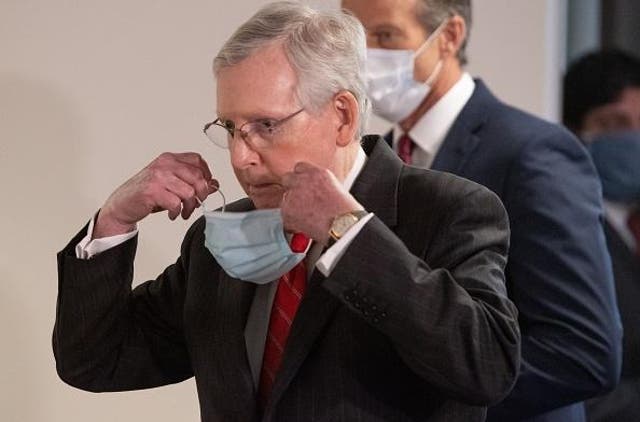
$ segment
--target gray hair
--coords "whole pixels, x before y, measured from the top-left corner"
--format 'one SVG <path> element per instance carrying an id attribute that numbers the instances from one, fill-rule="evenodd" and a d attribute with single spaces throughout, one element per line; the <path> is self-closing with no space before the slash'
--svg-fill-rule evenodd
<path id="1" fill-rule="evenodd" d="M 456 15 L 462 17 L 465 21 L 467 32 L 466 37 L 461 46 L 458 52 L 457 57 L 461 65 L 465 65 L 467 62 L 466 47 L 470 32 L 472 20 L 471 0 L 420 0 L 417 4 L 417 15 L 418 19 L 423 25 L 429 34 L 435 31 L 439 25 L 447 19 Z"/>
<path id="2" fill-rule="evenodd" d="M 366 39 L 363 27 L 355 17 L 338 10 L 317 10 L 294 1 L 281 1 L 266 5 L 235 31 L 220 50 L 213 63 L 214 74 L 217 76 L 220 70 L 237 64 L 268 44 L 281 42 L 288 60 L 296 73 L 298 81 L 295 95 L 302 106 L 316 112 L 338 92 L 344 90 L 351 92 L 355 97 L 359 106 L 359 124 L 358 137 L 362 136 L 368 118 L 370 107 L 367 97 L 364 79 L 364 71 L 366 52 Z"/>

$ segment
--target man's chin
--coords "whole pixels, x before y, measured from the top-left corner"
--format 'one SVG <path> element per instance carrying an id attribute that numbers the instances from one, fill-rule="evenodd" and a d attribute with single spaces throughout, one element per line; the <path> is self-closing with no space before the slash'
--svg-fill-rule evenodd
<path id="1" fill-rule="evenodd" d="M 281 194 L 276 197 L 267 197 L 260 195 L 251 195 L 250 198 L 257 209 L 263 209 L 280 208 L 281 200 Z"/>
<path id="2" fill-rule="evenodd" d="M 252 186 L 248 190 L 248 195 L 257 209 L 279 208 L 281 204 L 283 192 L 281 186 L 273 184 L 274 185 L 267 185 L 257 188 Z"/>

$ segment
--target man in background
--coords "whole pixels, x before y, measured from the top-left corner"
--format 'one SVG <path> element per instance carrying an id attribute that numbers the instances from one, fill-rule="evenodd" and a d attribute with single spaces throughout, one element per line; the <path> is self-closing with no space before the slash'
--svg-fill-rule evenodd
<path id="1" fill-rule="evenodd" d="M 590 400 L 587 404 L 587 416 L 590 421 L 630 421 L 640 420 L 640 176 L 640 60 L 616 49 L 589 53 L 578 59 L 570 65 L 564 78 L 563 118 L 566 125 L 586 143 L 601 178 L 606 219 L 605 232 L 612 261 L 618 301 L 624 329 L 622 373 L 620 383 L 613 392 Z"/>
<path id="2" fill-rule="evenodd" d="M 343 0 L 342 5 L 360 19 L 367 31 L 369 49 L 367 63 L 368 90 L 374 112 L 396 124 L 388 139 L 403 160 L 412 165 L 455 173 L 487 186 L 500 196 L 508 212 L 512 231 L 510 255 L 506 272 L 509 295 L 519 308 L 519 322 L 523 336 L 521 373 L 512 392 L 505 401 L 489 410 L 488 421 L 515 421 L 526 420 L 568 422 L 585 420 L 583 401 L 613 388 L 618 380 L 621 357 L 621 330 L 610 263 L 601 222 L 602 210 L 599 186 L 594 168 L 586 152 L 576 139 L 560 126 L 551 124 L 504 104 L 494 97 L 482 81 L 473 79 L 464 70 L 471 20 L 470 0 Z M 501 57 L 496 45 L 496 59 Z"/>

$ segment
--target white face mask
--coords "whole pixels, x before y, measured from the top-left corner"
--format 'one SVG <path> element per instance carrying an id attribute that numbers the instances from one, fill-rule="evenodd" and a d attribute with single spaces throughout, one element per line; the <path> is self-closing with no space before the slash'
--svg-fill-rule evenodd
<path id="1" fill-rule="evenodd" d="M 401 121 L 410 115 L 420 104 L 430 91 L 431 85 L 439 73 L 443 62 L 439 60 L 433 72 L 424 83 L 415 81 L 413 77 L 416 58 L 435 40 L 447 22 L 446 20 L 435 30 L 417 51 L 369 48 L 367 50 L 366 69 L 365 76 L 367 87 L 367 93 L 372 103 L 374 113 L 394 123 Z"/>
<path id="2" fill-rule="evenodd" d="M 264 284 L 278 279 L 305 258 L 305 253 L 296 253 L 292 251 L 284 235 L 283 223 L 280 209 L 266 209 L 246 212 L 232 212 L 204 211 L 206 222 L 205 233 L 205 246 L 211 253 L 225 272 L 235 278 L 259 284 Z"/>

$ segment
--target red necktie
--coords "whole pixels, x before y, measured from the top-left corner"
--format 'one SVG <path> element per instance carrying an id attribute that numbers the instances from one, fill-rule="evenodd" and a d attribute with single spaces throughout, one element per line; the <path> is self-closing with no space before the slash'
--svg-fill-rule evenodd
<path id="1" fill-rule="evenodd" d="M 411 138 L 405 133 L 399 138 L 398 143 L 398 154 L 402 161 L 408 164 L 412 164 L 412 152 L 415 144 Z"/>
<path id="2" fill-rule="evenodd" d="M 636 209 L 630 213 L 629 218 L 628 216 L 627 224 L 630 230 L 634 237 L 635 241 L 635 249 L 636 255 L 640 257 L 640 209 Z"/>
<path id="3" fill-rule="evenodd" d="M 258 393 L 260 404 L 264 408 L 270 396 L 276 375 L 281 363 L 285 347 L 294 318 L 305 291 L 307 271 L 303 260 L 286 274 L 280 277 L 273 303 L 265 345 L 262 368 L 260 376 Z M 301 253 L 305 251 L 310 241 L 304 234 L 297 233 L 292 236 L 290 246 L 293 252 Z"/>

